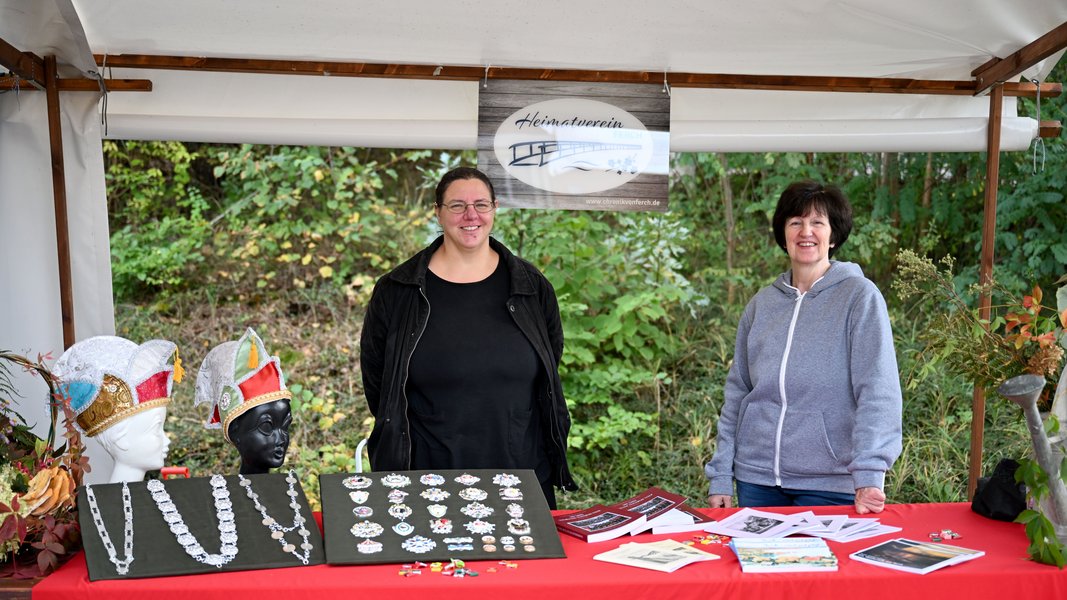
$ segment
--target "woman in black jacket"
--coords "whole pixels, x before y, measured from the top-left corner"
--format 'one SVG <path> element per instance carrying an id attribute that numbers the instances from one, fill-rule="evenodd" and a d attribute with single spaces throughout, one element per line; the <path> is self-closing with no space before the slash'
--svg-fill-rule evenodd
<path id="1" fill-rule="evenodd" d="M 361 338 L 361 368 L 367 403 L 376 420 L 368 446 L 374 471 L 453 469 L 531 469 L 536 473 L 550 507 L 555 508 L 554 486 L 575 490 L 566 461 L 566 443 L 570 422 L 558 372 L 564 342 L 557 301 L 551 283 L 531 264 L 513 255 L 506 247 L 490 237 L 497 205 L 491 181 L 477 169 L 460 167 L 444 175 L 436 187 L 435 213 L 444 235 L 378 281 L 366 313 Z"/>

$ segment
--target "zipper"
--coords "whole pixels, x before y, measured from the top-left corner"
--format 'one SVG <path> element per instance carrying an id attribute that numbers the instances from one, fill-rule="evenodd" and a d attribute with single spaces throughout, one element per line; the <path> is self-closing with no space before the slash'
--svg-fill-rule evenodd
<path id="1" fill-rule="evenodd" d="M 775 449 L 773 471 L 776 486 L 781 487 L 780 467 L 781 447 L 781 440 L 785 416 L 788 406 L 788 400 L 785 385 L 785 377 L 787 365 L 800 308 L 805 294 L 798 292 L 795 302 L 794 308 L 788 331 L 786 343 L 781 362 L 778 385 L 782 404 L 776 430 L 775 441 Z"/>
<path id="2" fill-rule="evenodd" d="M 411 470 L 411 460 L 412 440 L 410 432 L 410 420 L 407 416 L 408 401 L 406 395 L 406 386 L 410 371 L 410 362 L 417 346 L 428 324 L 431 308 L 429 301 L 422 286 L 418 286 L 419 293 L 427 308 L 426 318 L 423 322 L 422 326 L 407 356 L 405 364 L 404 377 L 400 391 L 402 399 L 404 420 L 406 428 L 406 435 L 408 447 L 407 470 Z"/>

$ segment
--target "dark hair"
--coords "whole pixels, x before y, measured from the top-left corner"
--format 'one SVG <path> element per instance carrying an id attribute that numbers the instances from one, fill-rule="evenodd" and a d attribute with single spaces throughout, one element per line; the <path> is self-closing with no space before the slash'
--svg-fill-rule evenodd
<path id="1" fill-rule="evenodd" d="M 476 168 L 466 167 L 458 167 L 448 172 L 442 176 L 435 189 L 435 204 L 439 206 L 443 203 L 445 193 L 448 187 L 454 182 L 458 180 L 469 180 L 476 179 L 484 183 L 487 187 L 490 193 L 490 200 L 495 201 L 495 190 L 490 180 L 486 174 Z"/>
<path id="2" fill-rule="evenodd" d="M 791 183 L 780 196 L 772 221 L 776 241 L 782 249 L 787 250 L 784 230 L 786 221 L 794 217 L 802 217 L 813 211 L 825 213 L 829 221 L 831 232 L 829 256 L 833 256 L 849 237 L 853 224 L 851 204 L 839 188 L 808 180 Z"/>

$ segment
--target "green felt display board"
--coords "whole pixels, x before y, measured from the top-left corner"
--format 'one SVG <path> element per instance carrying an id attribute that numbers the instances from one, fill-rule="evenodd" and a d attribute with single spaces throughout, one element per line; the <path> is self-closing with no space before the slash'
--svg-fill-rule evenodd
<path id="1" fill-rule="evenodd" d="M 133 516 L 133 559 L 127 575 L 120 575 L 110 561 L 91 514 L 84 485 L 78 492 L 79 519 L 90 580 L 138 578 L 215 572 L 305 566 L 299 559 L 283 551 L 280 543 L 274 539 L 236 476 L 226 476 L 238 538 L 238 555 L 222 568 L 200 563 L 188 555 L 170 530 L 144 482 L 129 483 Z M 219 553 L 220 535 L 209 477 L 171 479 L 164 482 L 166 489 L 191 532 L 208 553 Z M 268 514 L 283 526 L 293 525 L 293 516 L 285 473 L 247 476 Z M 105 528 L 120 560 L 124 557 L 124 521 L 121 483 L 92 485 Z M 322 564 L 324 560 L 323 541 L 299 481 L 296 485 L 297 496 L 309 535 L 308 541 L 314 546 L 309 555 L 309 565 Z M 295 530 L 286 534 L 284 539 L 298 548 L 303 541 Z"/>
<path id="2" fill-rule="evenodd" d="M 440 470 L 436 471 L 408 471 L 321 475 L 319 478 L 327 564 L 372 564 L 444 561 L 452 559 L 485 560 L 548 558 L 564 558 L 565 554 L 549 509 L 535 474 L 532 470 Z M 401 520 L 387 513 L 393 503 L 387 496 L 394 489 L 409 493 L 401 502 L 411 508 L 412 514 L 403 520 L 415 529 L 405 536 L 392 529 Z M 467 530 L 465 524 L 476 520 L 460 510 L 474 501 L 493 509 L 493 514 L 480 519 L 493 525 L 492 533 L 474 533 Z M 500 485 L 492 483 L 495 475 L 508 474 L 519 477 L 520 483 L 514 486 L 521 491 L 522 500 L 502 498 Z M 345 479 L 357 475 L 365 477 L 371 481 L 365 502 L 358 503 L 350 496 L 355 490 L 344 487 Z M 433 517 L 427 508 L 435 504 L 447 507 L 443 517 L 452 520 L 451 533 L 434 533 L 431 528 Z M 509 532 L 509 523 L 513 518 L 506 513 L 508 504 L 517 504 L 523 508 L 522 519 L 528 522 L 529 533 Z M 382 526 L 383 532 L 373 538 L 355 537 L 350 530 L 356 522 L 374 521 Z M 434 547 L 425 553 L 412 552 L 403 547 L 403 542 L 419 535 L 434 542 Z M 383 478 L 392 474 L 409 477 L 411 483 L 398 489 L 383 485 Z M 486 491 L 487 497 L 480 501 L 464 499 L 459 493 L 467 487 Z M 438 488 L 451 494 L 446 499 L 434 501 L 420 496 L 428 488 Z M 366 538 L 381 543 L 381 550 L 373 553 L 361 553 L 357 546 Z M 446 538 L 472 538 L 471 549 L 449 548 Z M 442 476 L 445 482 L 436 486 L 420 483 L 420 477 L 430 474 Z M 468 486 L 454 480 L 463 473 L 476 477 L 480 480 Z M 352 512 L 358 506 L 367 507 L 374 512 L 368 517 L 359 517 Z M 513 544 L 507 544 L 503 537 L 513 537 Z M 519 541 L 529 535 L 530 544 Z M 493 541 L 483 540 L 483 536 L 493 536 Z"/>

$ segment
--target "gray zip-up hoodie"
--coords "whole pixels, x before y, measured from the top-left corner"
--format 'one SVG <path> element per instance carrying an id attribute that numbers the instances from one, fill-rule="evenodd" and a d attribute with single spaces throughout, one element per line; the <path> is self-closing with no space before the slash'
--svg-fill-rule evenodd
<path id="1" fill-rule="evenodd" d="M 859 487 L 883 487 L 885 474 L 902 450 L 901 431 L 902 397 L 890 323 L 883 296 L 855 263 L 832 261 L 830 269 L 804 295 L 790 285 L 792 271 L 781 274 L 773 284 L 759 291 L 746 307 L 738 327 L 734 359 L 724 388 L 725 402 L 719 419 L 716 452 L 704 471 L 710 482 L 709 494 L 733 494 L 733 480 L 792 489 L 854 493 Z"/>

